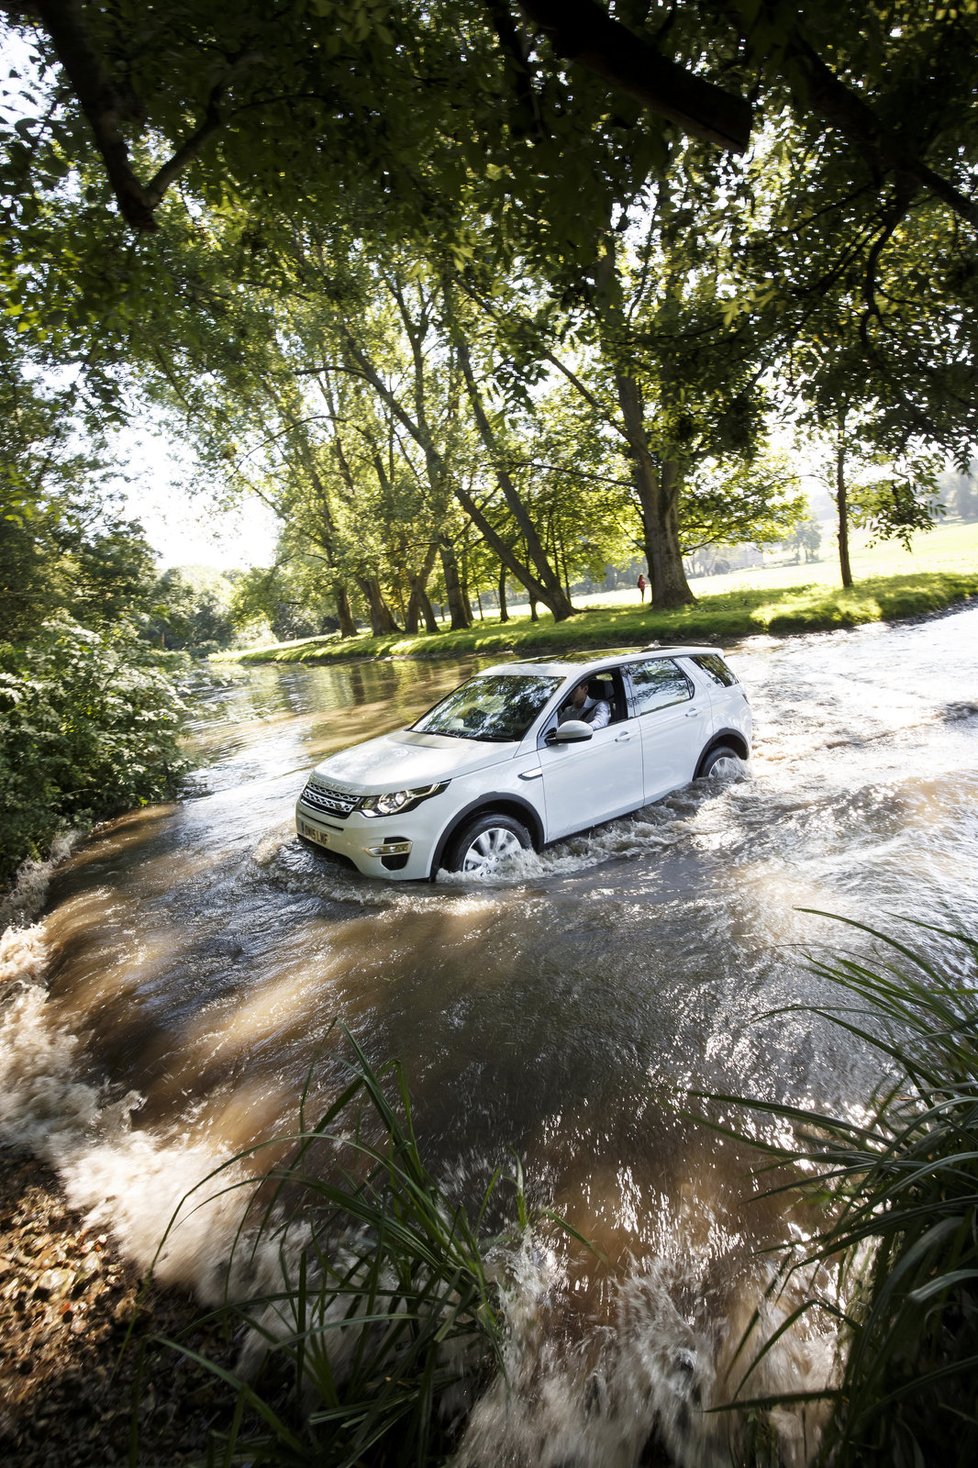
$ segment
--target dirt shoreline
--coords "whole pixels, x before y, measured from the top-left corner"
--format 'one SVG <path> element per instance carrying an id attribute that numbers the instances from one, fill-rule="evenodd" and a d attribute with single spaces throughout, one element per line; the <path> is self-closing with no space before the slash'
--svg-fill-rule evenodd
<path id="1" fill-rule="evenodd" d="M 135 1461 L 146 1468 L 169 1468 L 202 1460 L 210 1433 L 228 1421 L 233 1403 L 228 1388 L 173 1349 L 158 1343 L 156 1336 L 180 1337 L 229 1366 L 235 1349 L 213 1326 L 195 1325 L 202 1311 L 187 1294 L 146 1284 L 102 1228 L 92 1228 L 66 1204 L 55 1173 L 38 1161 L 0 1153 L 0 1462 L 23 1468 L 98 1468 Z M 130 1457 L 134 1428 L 139 1433 L 134 1459 Z"/>

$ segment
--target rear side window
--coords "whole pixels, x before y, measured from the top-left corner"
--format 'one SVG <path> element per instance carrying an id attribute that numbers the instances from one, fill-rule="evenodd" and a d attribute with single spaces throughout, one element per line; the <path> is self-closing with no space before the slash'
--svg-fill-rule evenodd
<path id="1" fill-rule="evenodd" d="M 691 661 L 704 671 L 711 680 L 718 685 L 728 687 L 736 685 L 738 681 L 721 656 L 714 654 L 693 655 Z"/>
<path id="2" fill-rule="evenodd" d="M 629 670 L 636 713 L 641 715 L 689 700 L 693 697 L 693 683 L 672 659 L 656 658 L 643 663 L 631 664 Z"/>

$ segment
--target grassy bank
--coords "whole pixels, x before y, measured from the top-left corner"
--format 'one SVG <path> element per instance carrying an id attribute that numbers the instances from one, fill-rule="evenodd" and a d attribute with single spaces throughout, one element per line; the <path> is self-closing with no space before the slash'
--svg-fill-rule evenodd
<path id="1" fill-rule="evenodd" d="M 467 630 L 417 636 L 358 637 L 343 639 L 336 635 L 274 645 L 223 656 L 243 662 L 322 663 L 348 659 L 390 657 L 432 658 L 471 655 L 505 656 L 556 653 L 571 649 L 640 646 L 654 641 L 728 643 L 756 634 L 780 635 L 857 626 L 864 623 L 902 620 L 940 611 L 978 595 L 978 570 L 905 573 L 864 579 L 848 592 L 806 577 L 805 569 L 793 568 L 797 585 L 742 587 L 701 596 L 696 605 L 675 612 L 653 613 L 648 607 L 595 605 L 584 609 L 564 623 L 555 624 L 548 613 L 536 624 L 521 616 L 505 624 L 488 618 Z"/>

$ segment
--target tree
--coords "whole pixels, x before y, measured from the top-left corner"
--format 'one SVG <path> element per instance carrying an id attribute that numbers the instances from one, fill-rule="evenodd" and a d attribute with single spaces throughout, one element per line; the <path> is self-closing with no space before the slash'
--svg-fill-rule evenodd
<path id="1" fill-rule="evenodd" d="M 799 523 L 785 543 L 794 553 L 794 560 L 797 565 L 803 555 L 806 564 L 818 560 L 821 546 L 821 530 L 817 521 L 809 517 Z"/>
<path id="2" fill-rule="evenodd" d="M 104 438 L 93 433 L 79 407 L 73 385 L 45 383 L 29 358 L 23 355 L 10 329 L 0 334 L 0 411 L 5 426 L 0 454 L 0 594 L 4 609 L 4 637 L 21 642 L 51 614 L 64 610 L 89 626 L 99 626 L 144 612 L 151 601 L 157 575 L 153 557 L 139 524 L 120 515 L 117 492 L 102 487 L 118 472 L 107 454 Z"/>
<path id="3" fill-rule="evenodd" d="M 272 13 L 254 4 L 168 2 L 164 18 L 131 4 L 84 10 L 58 0 L 4 1 L 8 15 L 33 22 L 48 54 L 58 58 L 124 217 L 137 229 L 152 229 L 160 201 L 176 181 L 215 154 L 228 177 L 253 180 L 256 159 L 240 146 L 259 127 L 276 149 L 280 174 L 288 162 L 304 181 L 309 166 L 292 144 L 297 135 L 318 134 L 324 164 L 340 174 L 357 145 L 376 184 L 428 182 L 427 204 L 448 205 L 446 184 L 457 184 L 459 153 L 472 136 L 491 165 L 500 166 L 499 149 L 531 141 L 549 163 L 548 148 L 562 113 L 585 114 L 610 88 L 622 113 L 629 97 L 696 136 L 740 152 L 749 142 L 751 106 L 728 87 L 733 76 L 749 89 L 787 96 L 810 126 L 831 129 L 850 151 L 867 157 L 880 177 L 900 176 L 911 191 L 926 191 L 975 227 L 978 211 L 959 182 L 960 160 L 936 144 L 932 113 L 964 122 L 962 103 L 969 96 L 968 59 L 974 47 L 966 7 L 925 8 L 905 0 L 880 13 L 867 1 L 845 8 L 745 0 L 719 7 L 709 0 L 667 18 L 623 6 L 620 19 L 592 0 L 521 0 L 527 29 L 505 0 L 484 7 L 459 3 L 417 9 L 370 0 L 354 6 L 282 7 Z M 148 180 L 141 179 L 134 159 L 150 137 L 158 141 Z M 915 127 L 891 105 L 914 82 Z M 380 115 L 413 119 L 410 130 L 371 126 Z M 928 63 L 938 83 L 921 99 L 921 60 Z M 577 63 L 572 87 L 563 86 L 563 60 Z M 445 137 L 459 134 L 463 147 L 444 151 Z M 409 189 L 395 189 L 396 203 L 405 210 Z M 518 190 L 526 170 L 511 170 Z M 865 95 L 865 80 L 884 96 Z"/>
<path id="4" fill-rule="evenodd" d="M 394 6 L 385 0 L 362 0 L 358 5 L 286 5 L 273 12 L 251 0 L 232 7 L 220 0 L 172 0 L 150 12 L 130 0 L 116 7 L 82 7 L 59 0 L 5 1 L 4 9 L 30 33 L 47 61 L 57 60 L 122 215 L 137 230 L 154 230 L 160 202 L 180 179 L 208 171 L 254 188 L 263 165 L 250 143 L 258 129 L 276 159 L 264 181 L 289 174 L 304 182 L 328 169 L 338 184 L 365 167 L 371 187 L 390 197 L 404 218 L 450 210 L 462 163 L 471 162 L 470 138 L 490 157 L 509 148 L 510 138 L 533 141 L 546 157 L 564 98 L 546 92 L 564 92 L 554 60 L 543 61 L 550 76 L 538 76 L 543 46 L 533 44 L 504 0 L 489 5 Z M 751 122 L 749 104 L 671 61 L 587 0 L 556 6 L 536 0 L 522 8 L 559 56 L 570 56 L 692 131 L 742 150 Z M 319 156 L 310 160 L 296 142 L 305 135 L 317 136 Z M 397 130 L 376 125 L 378 105 L 401 124 Z M 428 185 L 412 210 L 409 195 L 417 184 Z M 579 80 L 572 90 L 579 109 L 587 89 Z M 590 89 L 603 101 L 604 87 Z"/>
<path id="5" fill-rule="evenodd" d="M 254 368 L 260 330 L 279 331 L 269 299 L 316 295 L 349 320 L 348 251 L 379 274 L 390 259 L 427 262 L 429 286 L 486 270 L 533 281 L 584 340 L 586 317 L 615 395 L 595 394 L 626 451 L 658 604 L 680 606 L 691 598 L 680 560 L 682 505 L 689 477 L 701 459 L 749 459 L 760 434 L 765 372 L 806 401 L 818 426 L 834 422 L 841 402 L 871 410 L 889 444 L 910 440 L 964 456 L 978 424 L 972 384 L 978 340 L 972 20 L 965 8 L 901 0 L 843 8 L 777 0 L 698 0 L 665 14 L 618 0 L 617 4 L 445 0 L 423 7 L 372 0 L 261 8 L 253 0 L 83 6 L 55 0 L 4 6 L 48 72 L 6 136 L 2 207 L 11 247 L 4 275 L 9 306 L 41 360 L 76 364 L 103 412 L 124 412 L 119 380 L 169 372 L 194 407 L 210 387 L 212 371 L 248 382 L 234 416 L 259 409 L 267 387 Z M 478 344 L 467 321 L 454 344 L 457 367 L 494 481 L 491 491 L 462 473 L 451 489 L 505 567 L 566 616 L 566 589 L 509 469 L 493 405 L 504 347 Z M 457 625 L 468 615 L 454 575 L 452 535 L 437 550 Z M 753 153 L 738 166 L 726 154 L 746 144 L 750 111 L 730 95 L 756 97 Z M 402 419 L 399 424 L 422 457 L 429 491 L 443 471 Z M 142 235 L 134 247 L 106 208 L 111 196 Z M 412 620 L 423 615 L 420 591 L 404 605 Z M 240 296 L 258 287 L 265 299 L 257 312 Z M 675 126 L 714 142 L 676 142 Z M 645 246 L 637 240 L 646 214 L 656 223 Z M 643 256 L 656 292 L 640 291 Z"/>
<path id="6" fill-rule="evenodd" d="M 741 234 L 735 262 L 742 282 L 728 310 L 768 317 L 782 394 L 798 403 L 809 426 L 828 432 L 850 414 L 873 424 L 873 442 L 894 458 L 928 449 L 967 463 L 978 428 L 978 408 L 972 388 L 978 345 L 978 278 L 975 235 L 932 192 L 912 187 L 905 177 L 881 177 L 873 154 L 861 160 L 785 115 L 745 179 L 764 227 Z M 953 111 L 937 102 L 931 81 L 920 82 L 930 61 L 910 48 L 895 64 L 892 105 L 905 111 L 910 133 L 928 115 L 936 143 L 947 149 L 957 134 Z M 920 101 L 909 98 L 914 76 L 920 84 Z M 965 151 L 954 148 L 965 171 Z"/>
<path id="7" fill-rule="evenodd" d="M 0 634 L 0 883 L 10 882 L 23 858 L 45 856 L 58 830 L 112 815 L 129 806 L 172 795 L 180 768 L 177 745 L 180 702 L 172 684 L 137 638 L 137 625 L 154 602 L 157 576 L 152 556 L 138 524 L 124 519 L 102 483 L 112 470 L 102 442 L 87 436 L 72 382 L 45 382 L 12 333 L 8 319 L 0 328 L 0 408 L 6 426 L 0 456 L 0 596 L 4 614 Z"/>
<path id="8" fill-rule="evenodd" d="M 978 464 L 972 463 L 966 473 L 945 473 L 939 477 L 938 484 L 942 498 L 946 501 L 949 510 L 963 520 L 970 521 L 978 520 L 978 479 L 976 475 Z"/>
<path id="9" fill-rule="evenodd" d="M 269 632 L 280 642 L 340 631 L 338 622 L 323 598 L 320 561 L 313 557 L 302 558 L 286 551 L 282 559 L 268 568 L 256 568 L 243 572 L 235 581 L 228 612 L 235 628 L 244 632 Z M 348 636 L 357 631 L 355 624 Z"/>
<path id="10" fill-rule="evenodd" d="M 204 584 L 197 578 L 192 580 L 185 573 L 172 569 L 165 572 L 157 581 L 154 604 L 149 614 L 141 620 L 142 635 L 156 645 L 169 650 L 210 650 L 229 647 L 234 639 L 235 627 L 228 608 L 228 598 L 220 596 L 217 586 Z"/>
<path id="11" fill-rule="evenodd" d="M 664 610 L 694 601 L 683 567 L 683 555 L 700 537 L 742 540 L 751 515 L 774 516 L 777 524 L 758 526 L 756 539 L 779 539 L 797 511 L 798 500 L 788 475 L 773 475 L 770 465 L 750 471 L 764 444 L 766 396 L 760 382 L 773 352 L 770 322 L 728 310 L 737 285 L 729 264 L 734 227 L 727 210 L 712 202 L 716 184 L 710 162 L 692 150 L 676 149 L 659 177 L 636 175 L 632 194 L 609 218 L 598 261 L 586 286 L 560 299 L 545 280 L 537 284 L 535 310 L 527 310 L 525 282 L 509 285 L 505 295 L 485 267 L 469 270 L 472 291 L 490 314 L 513 357 L 506 381 L 512 399 L 518 399 L 520 378 L 536 385 L 543 371 L 557 371 L 591 411 L 590 441 L 602 443 L 611 480 L 629 482 L 640 528 L 640 542 L 650 574 L 653 606 Z"/>
<path id="12" fill-rule="evenodd" d="M 561 583 L 559 573 L 548 555 L 537 525 L 509 467 L 499 425 L 493 422 L 473 367 L 466 327 L 461 319 L 452 283 L 444 285 L 444 301 L 452 342 L 457 355 L 469 403 L 499 497 L 512 517 L 518 537 L 526 551 L 522 560 L 515 554 L 512 541 L 500 533 L 473 495 L 457 489 L 461 502 L 503 564 L 521 581 L 533 601 L 543 602 L 551 611 L 556 621 L 564 620 L 574 612 L 569 593 Z"/>
<path id="13" fill-rule="evenodd" d="M 900 540 L 908 550 L 912 532 L 929 528 L 938 512 L 937 489 L 938 458 L 913 443 L 894 450 L 881 423 L 869 413 L 841 408 L 831 432 L 823 435 L 824 453 L 822 477 L 834 498 L 837 515 L 839 561 L 842 584 L 847 588 L 853 586 L 849 539 L 850 525 L 868 528 L 876 538 Z"/>

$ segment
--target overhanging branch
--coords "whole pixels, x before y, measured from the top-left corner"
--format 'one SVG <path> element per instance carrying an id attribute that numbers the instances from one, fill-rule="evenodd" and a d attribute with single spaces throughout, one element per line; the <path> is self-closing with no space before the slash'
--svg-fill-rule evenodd
<path id="1" fill-rule="evenodd" d="M 978 228 L 978 202 L 964 194 L 947 178 L 937 173 L 915 152 L 906 149 L 898 135 L 881 124 L 869 103 L 834 72 L 801 34 L 796 31 L 789 42 L 788 55 L 804 73 L 812 110 L 867 153 L 880 171 L 893 174 L 908 203 L 916 188 L 923 188 L 938 198 L 955 214 L 974 228 Z"/>
<path id="2" fill-rule="evenodd" d="M 736 153 L 743 153 L 749 144 L 752 118 L 751 104 L 743 97 L 730 93 L 661 55 L 651 43 L 611 17 L 596 0 L 518 0 L 525 17 L 547 34 L 556 53 L 567 60 L 579 63 L 635 98 L 691 135 Z"/>
<path id="3" fill-rule="evenodd" d="M 201 151 L 205 143 L 221 124 L 219 105 L 232 72 L 247 58 L 235 60 L 222 82 L 213 88 L 206 102 L 204 120 L 175 149 L 147 186 L 140 180 L 131 163 L 122 123 L 139 118 L 137 99 L 125 95 L 110 76 L 86 26 L 82 0 L 34 0 L 30 11 L 38 17 L 52 44 L 90 126 L 118 206 L 126 222 L 139 232 L 156 230 L 155 210 L 167 188 Z"/>

